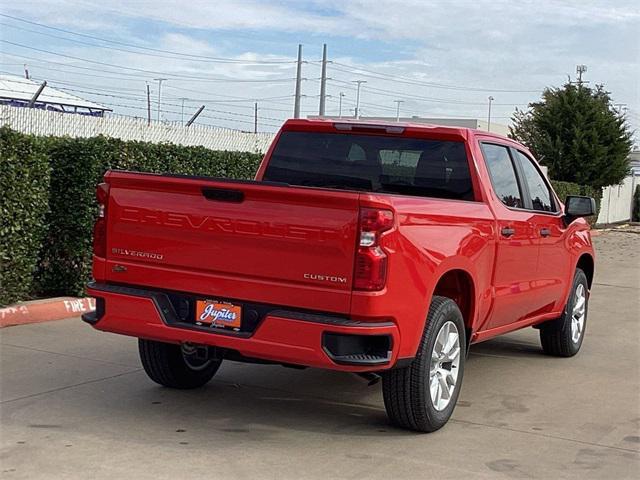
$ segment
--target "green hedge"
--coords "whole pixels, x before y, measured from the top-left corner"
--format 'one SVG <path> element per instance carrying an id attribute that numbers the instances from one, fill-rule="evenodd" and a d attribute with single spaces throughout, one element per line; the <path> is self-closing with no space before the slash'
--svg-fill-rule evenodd
<path id="1" fill-rule="evenodd" d="M 38 260 L 38 254 L 46 229 L 44 220 L 48 210 L 48 202 L 50 178 L 50 167 L 39 140 L 35 137 L 19 134 L 6 128 L 0 128 L 0 305 L 5 305 L 16 300 L 28 298 L 33 290 L 33 280 Z"/>
<path id="2" fill-rule="evenodd" d="M 213 151 L 202 147 L 187 147 L 170 144 L 155 144 L 143 142 L 127 142 L 117 139 L 97 137 L 88 139 L 48 138 L 47 151 L 52 167 L 50 204 L 51 210 L 47 221 L 49 228 L 40 257 L 41 261 L 38 275 L 37 292 L 42 295 L 79 295 L 83 293 L 85 283 L 90 276 L 92 243 L 92 230 L 96 215 L 95 186 L 101 179 L 105 171 L 111 168 L 160 173 L 173 173 L 235 178 L 252 178 L 262 156 L 250 153 Z"/>
<path id="3" fill-rule="evenodd" d="M 107 169 L 112 168 L 161 173 L 173 173 L 244 179 L 253 177 L 262 157 L 258 154 L 209 150 L 203 147 L 187 147 L 170 144 L 157 144 L 100 137 L 81 139 L 62 137 L 42 137 L 38 139 L 14 132 L 3 126 L 2 131 L 2 195 L 7 196 L 8 202 L 2 197 L 2 229 L 0 245 L 3 262 L 1 281 L 3 285 L 0 305 L 32 296 L 83 295 L 85 282 L 90 278 L 92 230 L 97 210 L 95 199 L 95 187 Z M 46 172 L 46 180 L 34 174 L 27 175 L 23 173 L 35 160 L 25 161 L 28 152 Z M 5 257 L 17 265 L 7 263 L 6 270 L 13 272 L 10 276 L 5 275 Z M 27 144 L 33 149 L 25 152 Z M 24 191 L 25 199 L 18 196 Z"/>

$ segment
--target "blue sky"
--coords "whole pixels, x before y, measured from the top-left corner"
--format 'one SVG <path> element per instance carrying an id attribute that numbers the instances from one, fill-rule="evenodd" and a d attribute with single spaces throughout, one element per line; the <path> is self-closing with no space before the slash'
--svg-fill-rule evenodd
<path id="1" fill-rule="evenodd" d="M 118 113 L 144 117 L 146 82 L 150 83 L 156 102 L 158 76 L 169 78 L 163 85 L 162 119 L 170 121 L 180 120 L 183 100 L 188 113 L 204 103 L 207 107 L 202 122 L 235 128 L 250 129 L 253 101 L 258 99 L 261 129 L 273 131 L 281 120 L 291 115 L 295 55 L 298 42 L 304 44 L 303 110 L 308 114 L 317 113 L 321 47 L 326 42 L 329 48 L 328 114 L 337 114 L 339 93 L 344 92 L 343 114 L 353 110 L 355 98 L 353 79 L 367 80 L 362 92 L 362 114 L 394 116 L 395 99 L 402 99 L 402 115 L 486 117 L 488 96 L 494 96 L 493 121 L 506 124 L 513 110 L 538 99 L 543 87 L 563 84 L 569 74 L 574 77 L 576 63 L 589 66 L 585 78 L 593 84 L 604 83 L 617 103 L 625 104 L 634 129 L 640 125 L 640 8 L 636 1 L 475 1 L 441 2 L 413 0 L 366 1 L 362 0 L 284 1 L 256 0 L 171 2 L 166 0 L 142 1 L 110 0 L 68 1 L 25 0 L 0 6 L 0 13 L 40 24 L 36 25 L 1 16 L 1 71 L 21 74 L 25 62 L 33 77 L 86 98 L 107 104 Z M 123 43 L 124 45 L 45 28 L 46 26 Z M 142 47 L 189 54 L 191 57 L 135 48 Z"/>

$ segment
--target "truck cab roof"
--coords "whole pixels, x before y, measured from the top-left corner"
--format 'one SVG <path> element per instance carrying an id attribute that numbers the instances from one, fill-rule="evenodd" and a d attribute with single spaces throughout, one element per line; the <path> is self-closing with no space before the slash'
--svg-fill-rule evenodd
<path id="1" fill-rule="evenodd" d="M 281 129 L 283 130 L 325 131 L 330 130 L 357 131 L 362 134 L 365 130 L 372 134 L 377 130 L 388 133 L 406 134 L 417 134 L 429 132 L 435 135 L 455 136 L 466 139 L 479 134 L 486 137 L 494 137 L 495 139 L 513 143 L 514 140 L 496 133 L 465 127 L 440 125 L 400 121 L 400 122 L 381 120 L 346 118 L 314 118 L 310 119 L 287 119 Z"/>

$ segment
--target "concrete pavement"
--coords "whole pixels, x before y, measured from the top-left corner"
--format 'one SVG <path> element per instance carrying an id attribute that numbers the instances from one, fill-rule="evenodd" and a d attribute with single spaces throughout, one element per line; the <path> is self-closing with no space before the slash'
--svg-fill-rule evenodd
<path id="1" fill-rule="evenodd" d="M 395 429 L 387 423 L 379 386 L 370 387 L 354 376 L 318 370 L 299 371 L 277 367 L 226 363 L 208 387 L 195 391 L 174 391 L 154 385 L 141 370 L 135 339 L 97 332 L 77 319 L 13 327 L 0 330 L 0 479 L 161 478 L 325 478 L 582 478 L 639 478 L 640 466 L 640 234 L 609 232 L 597 237 L 598 261 L 585 342 L 579 355 L 571 359 L 550 358 L 541 354 L 537 332 L 531 328 L 472 347 L 459 402 L 452 421 L 438 433 L 422 435 Z"/>

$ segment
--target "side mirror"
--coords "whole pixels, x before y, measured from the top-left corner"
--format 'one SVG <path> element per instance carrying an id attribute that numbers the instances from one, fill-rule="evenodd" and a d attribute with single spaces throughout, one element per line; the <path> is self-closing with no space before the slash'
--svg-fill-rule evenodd
<path id="1" fill-rule="evenodd" d="M 596 204 L 595 199 L 591 197 L 570 195 L 566 197 L 565 206 L 565 211 L 566 223 L 568 224 L 577 218 L 592 216 L 596 214 Z"/>

